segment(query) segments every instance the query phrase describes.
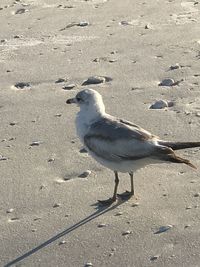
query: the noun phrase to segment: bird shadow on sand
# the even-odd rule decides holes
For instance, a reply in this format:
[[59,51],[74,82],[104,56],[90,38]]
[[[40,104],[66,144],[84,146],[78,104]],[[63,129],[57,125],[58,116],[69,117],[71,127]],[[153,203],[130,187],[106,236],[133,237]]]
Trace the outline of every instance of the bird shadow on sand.
[[4,267],[8,267],[12,266],[17,263],[20,262],[25,259],[34,254],[40,250],[46,247],[60,238],[74,231],[80,227],[86,224],[100,216],[106,213],[111,211],[119,206],[125,202],[126,201],[118,201],[117,203],[111,206],[100,206],[98,202],[91,205],[91,206],[95,206],[96,211],[90,215],[86,217],[78,222],[50,238],[32,249],[28,251],[22,255],[18,257],[7,263]]

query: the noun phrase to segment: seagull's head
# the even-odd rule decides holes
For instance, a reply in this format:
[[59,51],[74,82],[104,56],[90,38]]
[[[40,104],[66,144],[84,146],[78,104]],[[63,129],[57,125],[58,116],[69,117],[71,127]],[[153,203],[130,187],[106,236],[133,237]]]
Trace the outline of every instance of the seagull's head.
[[77,93],[77,95],[73,98],[67,100],[66,103],[69,104],[75,103],[76,104],[79,106],[81,111],[88,111],[97,113],[101,113],[101,114],[105,112],[105,107],[103,103],[102,96],[96,91],[92,89],[85,89]]

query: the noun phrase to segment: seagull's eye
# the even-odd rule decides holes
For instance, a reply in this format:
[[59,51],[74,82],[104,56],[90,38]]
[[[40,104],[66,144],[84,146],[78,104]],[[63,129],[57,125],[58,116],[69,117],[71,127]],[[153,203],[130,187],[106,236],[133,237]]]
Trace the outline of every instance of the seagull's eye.
[[79,103],[81,100],[81,99],[82,98],[78,97],[76,98]]

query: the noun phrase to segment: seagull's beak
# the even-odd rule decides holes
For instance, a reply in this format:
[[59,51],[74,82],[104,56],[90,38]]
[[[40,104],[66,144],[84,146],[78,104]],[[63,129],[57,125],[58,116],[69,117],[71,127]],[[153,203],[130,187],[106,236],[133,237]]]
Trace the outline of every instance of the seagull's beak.
[[68,104],[77,103],[76,98],[72,98],[70,99],[69,99],[65,102]]

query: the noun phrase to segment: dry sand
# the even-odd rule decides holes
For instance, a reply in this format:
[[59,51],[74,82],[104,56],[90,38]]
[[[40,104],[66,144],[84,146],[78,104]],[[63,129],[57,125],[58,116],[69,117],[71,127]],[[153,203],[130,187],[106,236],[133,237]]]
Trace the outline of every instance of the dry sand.
[[[0,174],[1,178],[0,197],[0,266],[59,266],[80,267],[85,265],[98,267],[107,266],[171,266],[200,266],[200,214],[199,210],[200,198],[200,154],[199,149],[192,149],[178,153],[192,161],[199,168],[196,172],[186,166],[174,164],[165,164],[147,167],[135,175],[136,197],[126,202],[119,202],[106,210],[95,205],[97,199],[104,199],[112,195],[114,183],[113,173],[99,165],[84,153],[80,153],[81,145],[75,133],[74,120],[77,108],[65,105],[66,99],[76,94],[84,80],[93,75],[110,76],[113,81],[91,86],[102,94],[109,113],[132,121],[166,139],[176,140],[199,141],[200,99],[199,86],[200,76],[199,1],[163,0],[151,0],[145,1],[133,0],[90,0],[86,1],[42,0],[0,0],[0,93],[0,111],[1,117],[0,140]],[[159,99],[173,101],[175,105],[164,110],[153,110],[148,107]],[[120,192],[129,189],[129,176],[124,174],[120,176]],[[179,85],[169,86],[157,86],[165,78],[172,78]],[[13,86],[21,81],[30,84],[22,89]],[[87,178],[77,177],[86,170],[93,171]],[[72,90],[64,90],[62,86],[76,84]],[[169,226],[167,231],[156,234],[160,227]],[[60,77],[67,81],[55,83]],[[169,69],[179,62],[177,69]]]

